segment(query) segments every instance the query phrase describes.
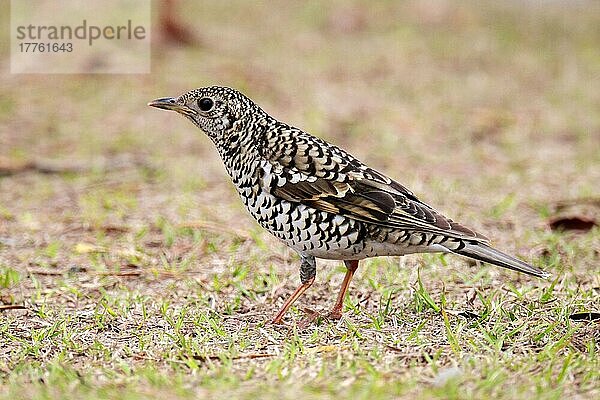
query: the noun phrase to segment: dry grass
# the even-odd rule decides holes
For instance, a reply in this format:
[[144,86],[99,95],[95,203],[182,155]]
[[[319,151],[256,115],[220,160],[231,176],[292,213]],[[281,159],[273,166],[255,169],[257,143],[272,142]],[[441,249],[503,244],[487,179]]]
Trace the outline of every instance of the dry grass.
[[[3,75],[0,79],[0,164],[8,175],[0,178],[0,302],[12,309],[0,309],[0,397],[192,398],[204,395],[273,398],[517,398],[596,398],[600,395],[597,321],[571,321],[571,313],[600,310],[600,229],[579,233],[551,232],[547,221],[560,214],[597,218],[600,180],[600,9],[595,2],[496,5],[464,2],[384,2],[270,3],[269,7],[241,1],[188,3],[184,7],[187,22],[196,29],[201,45],[195,48],[155,47],[151,76],[67,76]],[[553,272],[555,280],[546,282],[485,266],[471,265],[456,257],[421,256],[368,260],[359,271],[346,302],[345,317],[338,323],[319,321],[302,332],[293,327],[305,307],[321,310],[330,307],[344,269],[337,263],[321,261],[316,284],[290,315],[288,329],[264,324],[297,283],[298,257],[261,230],[244,211],[209,141],[181,118],[146,108],[146,101],[208,84],[224,84],[242,89],[270,113],[336,143],[406,184],[428,203],[492,237],[495,244]],[[0,63],[8,71],[7,42],[2,40]]]

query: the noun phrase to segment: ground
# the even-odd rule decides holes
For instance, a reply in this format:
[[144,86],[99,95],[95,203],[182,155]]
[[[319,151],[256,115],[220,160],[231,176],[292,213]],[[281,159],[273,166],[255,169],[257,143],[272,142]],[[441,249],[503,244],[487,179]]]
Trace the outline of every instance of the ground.
[[[596,2],[341,2],[234,2],[181,3],[182,22],[194,33],[195,46],[155,41],[150,75],[10,75],[7,39],[0,42],[0,239],[0,398],[184,398],[226,396],[238,398],[525,398],[600,398],[599,326],[596,313],[600,311],[600,230],[597,225],[600,203],[600,5]],[[180,116],[146,107],[148,101],[211,83],[240,88],[273,115],[335,143],[406,185],[428,204],[491,237],[494,244],[554,274],[546,281],[449,256],[429,255],[371,259],[361,264],[345,303],[344,318],[338,322],[319,319],[303,330],[298,327],[307,309],[325,311],[332,305],[345,268],[339,262],[319,261],[316,285],[291,310],[283,328],[266,323],[298,283],[299,257],[259,228],[244,210],[209,139]],[[553,230],[567,216],[586,229]]]

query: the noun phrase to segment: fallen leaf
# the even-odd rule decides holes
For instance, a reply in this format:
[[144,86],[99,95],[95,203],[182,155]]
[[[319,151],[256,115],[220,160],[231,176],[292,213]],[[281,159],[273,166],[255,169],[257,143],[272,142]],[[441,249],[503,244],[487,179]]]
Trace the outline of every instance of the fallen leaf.
[[27,308],[23,305],[10,304],[8,305],[0,305],[0,311],[11,310],[20,310],[25,309]]
[[571,217],[558,217],[553,219],[549,221],[549,225],[552,230],[557,231],[566,231],[570,230],[587,231],[598,225],[595,219],[590,218],[577,216]]
[[[242,354],[231,358],[231,360],[246,359],[253,359],[273,357],[277,355],[274,354],[266,353],[252,353],[248,354]],[[218,355],[192,355],[192,358],[199,361],[204,362],[211,360],[220,360],[222,356]]]
[[591,321],[600,319],[600,312],[582,312],[578,313],[570,314],[569,318],[574,321]]

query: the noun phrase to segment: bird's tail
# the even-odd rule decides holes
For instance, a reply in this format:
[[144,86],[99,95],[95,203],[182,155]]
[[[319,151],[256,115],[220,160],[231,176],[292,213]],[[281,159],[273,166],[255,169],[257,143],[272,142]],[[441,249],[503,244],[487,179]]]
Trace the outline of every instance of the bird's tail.
[[545,279],[549,278],[551,274],[524,262],[512,256],[502,252],[482,243],[470,243],[466,242],[464,247],[454,250],[450,250],[454,253],[468,257],[473,259],[492,264]]

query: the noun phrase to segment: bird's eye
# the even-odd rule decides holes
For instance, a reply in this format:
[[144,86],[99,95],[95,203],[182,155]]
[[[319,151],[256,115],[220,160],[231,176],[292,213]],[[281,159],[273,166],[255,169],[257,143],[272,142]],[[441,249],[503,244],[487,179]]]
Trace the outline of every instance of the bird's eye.
[[200,98],[202,99],[198,100],[198,105],[200,109],[201,110],[206,112],[211,110],[213,108],[214,104],[213,100],[209,98]]

